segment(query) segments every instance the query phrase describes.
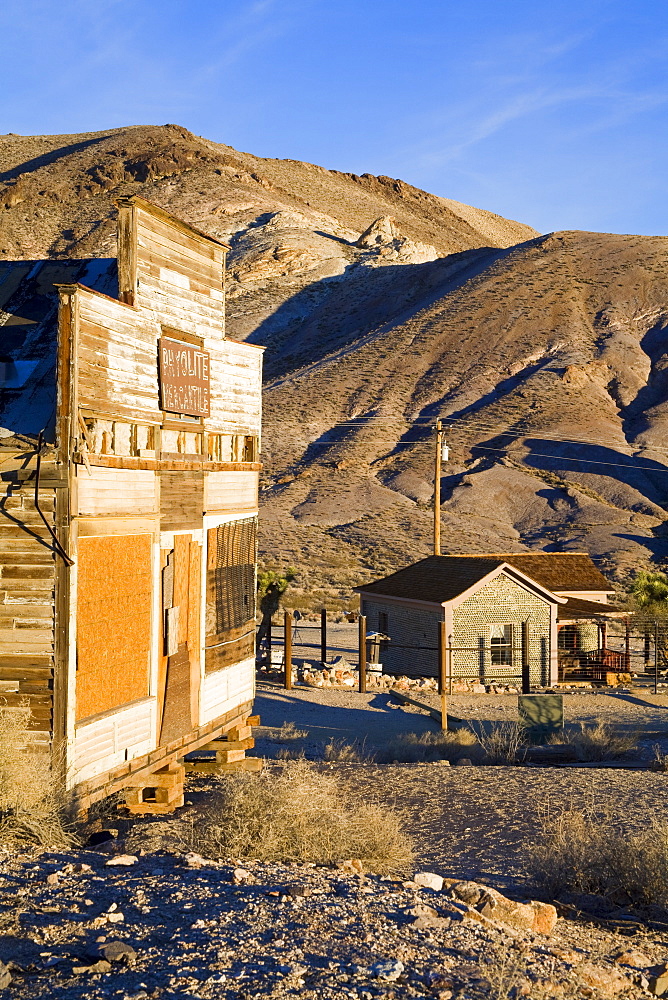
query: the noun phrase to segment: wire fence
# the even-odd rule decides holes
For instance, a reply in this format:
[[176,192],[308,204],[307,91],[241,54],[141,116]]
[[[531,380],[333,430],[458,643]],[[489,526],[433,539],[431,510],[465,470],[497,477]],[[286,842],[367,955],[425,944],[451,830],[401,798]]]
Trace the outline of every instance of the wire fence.
[[[630,680],[630,675],[644,677],[653,683],[655,692],[668,672],[668,622],[656,622],[634,627],[615,620],[599,624],[598,642],[592,643],[590,628],[588,642],[582,642],[576,630],[560,631],[556,650],[551,648],[547,637],[533,635],[523,628],[515,630],[512,642],[492,645],[489,636],[481,637],[476,645],[457,645],[450,635],[441,643],[418,644],[398,642],[378,632],[367,632],[365,618],[357,616],[357,642],[335,648],[349,656],[351,668],[359,670],[360,690],[364,686],[367,673],[382,671],[389,674],[439,679],[439,686],[450,692],[457,683],[516,686],[526,692],[532,687],[546,687],[556,680],[561,683],[578,682],[601,684]],[[259,634],[258,659],[263,665],[283,668],[286,678],[286,653],[292,663],[292,649],[298,645],[319,650],[320,655],[310,657],[312,663],[327,667],[329,650],[326,613],[323,608],[320,623],[308,623],[294,619],[287,611],[282,622],[265,623]],[[316,642],[304,643],[302,633],[316,637]],[[280,651],[278,663],[274,650]],[[396,653],[402,657],[398,665]]]

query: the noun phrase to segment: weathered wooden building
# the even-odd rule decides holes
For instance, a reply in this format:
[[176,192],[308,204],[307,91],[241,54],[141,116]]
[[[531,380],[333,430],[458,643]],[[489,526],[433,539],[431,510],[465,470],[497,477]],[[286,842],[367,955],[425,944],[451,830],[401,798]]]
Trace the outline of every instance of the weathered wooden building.
[[224,275],[227,246],[136,197],[118,203],[118,260],[0,262],[0,476],[0,700],[10,707],[29,702],[33,725],[46,748],[57,748],[67,785],[90,802],[124,786],[150,784],[149,774],[175,766],[185,753],[242,724],[250,711],[254,693],[255,571],[261,405],[261,349],[225,337]]
[[536,685],[550,685],[559,679],[559,637],[562,626],[576,627],[592,663],[600,651],[600,623],[620,613],[606,604],[613,589],[585,553],[521,553],[510,554],[430,556],[387,577],[358,587],[362,614],[366,616],[368,628],[389,637],[380,648],[385,673],[435,677],[438,672],[437,648],[440,622],[445,622],[448,645],[448,668],[453,677],[490,681],[516,680],[521,675],[523,623],[529,627],[527,632],[531,682]]

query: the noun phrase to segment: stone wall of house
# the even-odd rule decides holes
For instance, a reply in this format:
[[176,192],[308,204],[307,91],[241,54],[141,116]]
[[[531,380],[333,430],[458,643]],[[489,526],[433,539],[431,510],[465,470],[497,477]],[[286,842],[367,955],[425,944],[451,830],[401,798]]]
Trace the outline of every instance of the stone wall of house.
[[[379,631],[390,636],[390,642],[382,643],[380,657],[384,673],[411,676],[438,676],[438,624],[442,617],[438,610],[418,609],[391,603],[382,603],[382,598],[374,602],[364,598],[362,602],[362,612],[367,618],[367,632]],[[381,618],[382,614],[387,616],[386,621]]]
[[[529,646],[532,684],[546,684],[549,676],[550,626],[550,605],[502,574],[460,605],[453,613],[453,676],[479,676],[483,682],[521,677],[521,652],[522,622],[529,620]],[[513,625],[513,662],[509,667],[491,663],[491,626],[495,625]]]

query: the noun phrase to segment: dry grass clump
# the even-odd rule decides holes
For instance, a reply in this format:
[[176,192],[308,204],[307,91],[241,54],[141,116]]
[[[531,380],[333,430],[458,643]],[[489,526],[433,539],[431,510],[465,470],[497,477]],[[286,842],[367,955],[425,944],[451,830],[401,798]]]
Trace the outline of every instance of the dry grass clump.
[[365,740],[360,740],[347,741],[342,738],[331,738],[324,746],[323,752],[324,760],[328,762],[349,763],[374,763],[377,755],[367,747]]
[[573,748],[578,761],[600,761],[620,758],[630,751],[637,749],[638,733],[627,733],[613,732],[605,723],[599,723],[594,726],[588,726],[584,723],[580,723],[579,730],[565,730],[561,733],[550,738],[549,743],[553,745],[567,745]]
[[521,762],[525,757],[528,744],[525,726],[515,722],[495,724],[488,731],[481,725],[470,728],[483,749],[485,757],[485,763],[510,765]]
[[307,730],[299,730],[293,720],[282,724],[271,737],[275,742],[284,742],[304,738],[309,735]]
[[305,760],[294,760],[265,770],[258,774],[243,773],[222,775],[212,801],[203,817],[199,849],[211,855],[267,861],[329,863],[348,858],[359,858],[367,870],[382,873],[402,873],[409,869],[413,858],[412,845],[402,828],[401,817],[390,809],[352,799],[350,789],[334,775]]
[[479,756],[478,738],[470,729],[459,729],[452,731],[430,731],[420,734],[406,733],[389,742],[381,757],[383,763],[426,763],[441,760],[454,761],[464,757]]
[[29,707],[25,705],[17,707],[0,706],[0,842],[11,847],[28,843],[33,844],[64,847],[72,845],[74,838],[66,812],[66,803],[58,794],[53,778],[51,758],[48,753],[37,748],[29,727],[31,715]]
[[529,850],[534,876],[554,894],[566,892],[591,893],[605,896],[620,904],[655,904],[668,908],[668,821],[656,820],[637,833],[629,834],[614,828],[608,815],[589,809],[570,808],[553,817],[546,813],[543,819],[541,835]]

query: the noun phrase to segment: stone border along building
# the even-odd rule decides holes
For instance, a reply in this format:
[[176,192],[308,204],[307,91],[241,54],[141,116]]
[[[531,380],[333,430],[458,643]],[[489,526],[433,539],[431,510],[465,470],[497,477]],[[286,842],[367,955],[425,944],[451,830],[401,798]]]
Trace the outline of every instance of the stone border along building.
[[355,588],[360,593],[361,613],[367,617],[367,629],[389,637],[381,646],[382,672],[410,676],[437,676],[439,622],[445,621],[449,647],[448,670],[453,678],[515,683],[521,675],[523,623],[528,623],[531,684],[545,686],[556,683],[559,678],[558,631],[564,625],[578,629],[579,648],[594,654],[605,642],[605,621],[622,614],[607,602],[613,590],[586,553],[520,553],[512,554],[430,556],[387,577]]
[[227,732],[236,742],[230,760],[239,760],[254,695],[255,592],[262,350],[225,337],[224,271],[227,246],[137,197],[118,202],[118,259],[0,262],[0,303],[3,327],[0,342],[0,705],[31,708],[31,727],[45,750],[56,750],[64,780],[84,806],[126,786],[135,811],[169,811],[182,802],[184,755]]

